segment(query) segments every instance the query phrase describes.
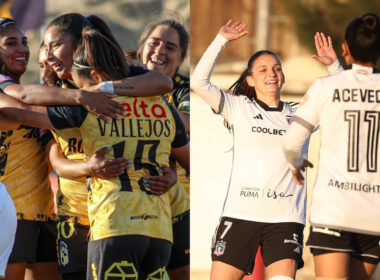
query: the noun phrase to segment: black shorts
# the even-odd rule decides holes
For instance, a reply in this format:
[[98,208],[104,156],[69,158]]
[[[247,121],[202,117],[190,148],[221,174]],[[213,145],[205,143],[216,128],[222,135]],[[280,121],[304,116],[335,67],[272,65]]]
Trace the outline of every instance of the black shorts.
[[89,241],[88,246],[87,280],[104,279],[163,279],[165,268],[169,260],[170,256],[171,243],[166,240],[151,238],[146,236],[134,235],[126,235],[106,238],[95,241]]
[[173,244],[171,250],[171,254],[169,263],[167,267],[168,270],[172,269],[176,269],[190,264],[190,211],[189,211],[177,216],[175,220],[176,221],[173,225]]
[[50,262],[57,261],[56,242],[57,230],[55,221],[40,221],[18,220],[15,241],[8,263],[14,263],[25,262],[29,263],[40,262]]
[[293,259],[297,261],[297,269],[302,268],[304,264],[302,259],[303,239],[303,233],[304,225],[297,223],[263,223],[243,220],[225,217],[222,217],[213,240],[211,251],[213,261],[219,261],[233,266],[248,274],[252,273],[254,266],[256,254],[260,244],[261,252],[265,267],[277,261],[284,259]]
[[85,272],[87,268],[87,252],[88,240],[89,226],[84,226],[79,224],[75,222],[63,221],[59,221],[57,225],[58,230],[57,243],[57,248],[59,268],[59,272],[62,274],[82,271]]
[[316,227],[312,226],[310,229],[310,234],[306,244],[311,248],[311,251],[314,256],[328,253],[345,252],[362,261],[374,264],[378,264],[380,259],[380,236],[376,236],[356,233],[320,227]]

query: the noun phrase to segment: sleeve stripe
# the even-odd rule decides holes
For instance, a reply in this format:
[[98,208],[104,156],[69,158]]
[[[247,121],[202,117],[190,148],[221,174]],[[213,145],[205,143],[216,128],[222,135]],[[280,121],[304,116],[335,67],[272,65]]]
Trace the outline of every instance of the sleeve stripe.
[[305,120],[297,116],[295,116],[292,118],[292,122],[293,121],[299,124],[311,132],[315,131],[314,130],[314,126]]
[[225,94],[221,89],[220,91],[221,95],[220,98],[220,102],[218,107],[218,111],[215,111],[213,110],[215,114],[221,114],[222,110],[223,111],[225,103]]

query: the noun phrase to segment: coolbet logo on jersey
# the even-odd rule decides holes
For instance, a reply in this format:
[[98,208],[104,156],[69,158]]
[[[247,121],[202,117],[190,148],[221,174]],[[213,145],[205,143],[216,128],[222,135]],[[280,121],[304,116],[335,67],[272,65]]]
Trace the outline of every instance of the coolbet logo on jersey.
[[141,138],[160,137],[169,137],[171,134],[171,124],[166,111],[162,105],[155,103],[144,102],[144,100],[133,99],[135,100],[130,103],[122,103],[125,108],[124,118],[119,120],[113,119],[109,124],[99,118],[98,119],[98,124],[101,136],[122,137],[133,138],[137,137]]
[[255,133],[261,133],[275,135],[281,135],[279,136],[285,135],[286,131],[287,130],[282,129],[278,129],[274,128],[275,129],[270,128],[255,126],[253,126],[251,130]]

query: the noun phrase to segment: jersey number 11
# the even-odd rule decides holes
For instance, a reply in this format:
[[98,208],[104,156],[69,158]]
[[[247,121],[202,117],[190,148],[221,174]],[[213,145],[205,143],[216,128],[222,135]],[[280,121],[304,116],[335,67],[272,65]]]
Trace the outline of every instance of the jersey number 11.
[[[360,131],[360,122],[361,112],[358,110],[345,110],[344,113],[344,120],[349,123],[348,138],[348,149],[347,168],[348,172],[359,172],[359,141],[363,139],[363,135]],[[368,127],[367,136],[367,149],[366,153],[367,161],[367,172],[377,172],[378,139],[380,127],[379,124],[380,116],[380,112],[374,111],[364,111],[364,121],[368,123]]]

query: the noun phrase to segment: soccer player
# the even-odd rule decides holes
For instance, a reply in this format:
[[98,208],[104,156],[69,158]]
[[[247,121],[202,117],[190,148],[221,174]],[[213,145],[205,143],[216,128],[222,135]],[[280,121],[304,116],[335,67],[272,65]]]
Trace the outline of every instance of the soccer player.
[[[160,167],[168,164],[170,150],[177,160],[186,166],[189,158],[182,158],[188,146],[184,128],[178,116],[172,108],[159,97],[153,97],[148,99],[119,97],[126,107],[125,117],[113,120],[109,124],[79,108],[73,107],[48,107],[48,112],[43,108],[34,107],[35,113],[31,111],[22,116],[22,122],[37,124],[43,127],[61,129],[72,127],[79,127],[83,139],[84,151],[87,155],[93,154],[100,146],[109,145],[113,157],[127,156],[133,160],[133,166],[117,178],[109,180],[92,177],[89,212],[91,227],[91,240],[89,244],[88,279],[101,278],[112,275],[118,271],[125,277],[129,274],[133,279],[151,277],[161,279],[170,254],[171,234],[171,217],[167,193],[156,197],[145,183],[146,176],[157,175]],[[81,46],[75,53],[72,74],[75,84],[83,86],[136,74],[139,69],[128,68],[122,52],[108,38],[93,30],[87,30]],[[27,108],[31,106],[21,105]]]
[[[189,43],[189,35],[184,26],[173,19],[157,19],[148,25],[139,40],[139,48],[137,54],[138,59],[150,70],[158,71],[167,75],[172,78],[173,84],[173,90],[165,96],[172,105],[176,107],[183,122],[188,136],[190,133],[190,85],[189,78],[179,74],[178,69],[182,64],[186,56]],[[185,280],[190,278],[190,202],[189,198],[190,188],[189,171],[178,165],[178,184],[169,191],[169,195],[171,200],[171,206],[173,226],[173,242],[170,260],[167,270],[171,280]]]
[[280,61],[276,55],[266,50],[257,52],[249,59],[247,67],[231,88],[232,92],[223,91],[210,82],[210,77],[217,58],[228,42],[247,35],[246,24],[229,20],[219,31],[216,37],[203,55],[195,69],[191,78],[191,87],[213,110],[224,118],[233,129],[233,154],[232,173],[221,219],[213,240],[212,251],[212,264],[211,279],[242,279],[244,275],[252,272],[256,253],[260,244],[268,279],[284,280],[294,279],[298,268],[303,267],[302,252],[306,205],[305,206],[306,191],[304,187],[296,185],[282,151],[282,142],[291,119],[295,111],[295,104],[280,101],[280,91],[285,80]]
[[346,61],[352,68],[326,78],[317,79],[307,92],[294,118],[286,137],[284,149],[295,179],[298,183],[302,183],[304,179],[300,172],[308,163],[300,154],[300,147],[315,127],[319,126],[321,133],[320,160],[318,173],[313,191],[310,216],[311,226],[310,234],[307,244],[314,256],[316,279],[370,279],[380,259],[380,225],[377,221],[380,214],[379,153],[380,86],[380,76],[374,67],[380,56],[380,20],[377,15],[369,13],[354,19],[346,28],[343,46],[343,55]]
[[[17,213],[17,230],[14,245],[6,268],[5,279],[19,280],[24,279],[26,266],[29,262],[33,271],[37,272],[42,270],[49,279],[59,279],[57,268],[54,231],[55,229],[53,207],[53,195],[50,185],[48,174],[48,167],[39,130],[33,127],[21,126],[17,123],[1,132],[0,143],[1,148],[0,163],[0,179],[5,185],[14,202]],[[0,59],[1,63],[0,91],[14,83],[18,83],[22,75],[26,70],[29,53],[26,36],[13,20],[5,18],[0,18]],[[41,275],[35,274],[40,279],[46,279]]]
[[[59,267],[64,279],[84,279],[86,270],[87,244],[87,238],[89,227],[89,222],[87,216],[87,188],[85,184],[85,176],[115,177],[126,168],[125,158],[113,160],[101,160],[106,150],[100,150],[87,161],[83,151],[82,142],[78,129],[68,129],[55,132],[55,137],[59,145],[53,141],[48,145],[50,162],[60,176],[57,200],[58,206],[58,242]],[[99,17],[95,16],[85,17],[79,14],[67,14],[58,17],[51,22],[45,34],[45,43],[40,49],[41,66],[43,66],[42,77],[46,84],[59,86],[67,89],[50,88],[33,85],[26,85],[22,86],[11,84],[4,88],[5,92],[23,101],[38,104],[61,104],[63,99],[67,99],[76,88],[72,80],[70,72],[73,52],[81,38],[83,28],[90,25],[108,36],[112,41],[117,43],[109,29]],[[162,74],[151,72],[146,72],[143,79],[150,79],[151,84],[139,87],[140,77],[135,77],[131,82],[129,78],[119,82],[122,88],[115,87],[115,91],[127,91],[127,94],[136,94],[135,90],[140,94],[148,91],[155,94],[164,93],[169,87],[165,85],[167,78]],[[77,162],[65,160],[66,157]],[[107,107],[107,102],[100,106]],[[92,99],[98,96],[91,94]],[[50,72],[55,67],[56,72]],[[72,92],[66,88],[73,88]]]

